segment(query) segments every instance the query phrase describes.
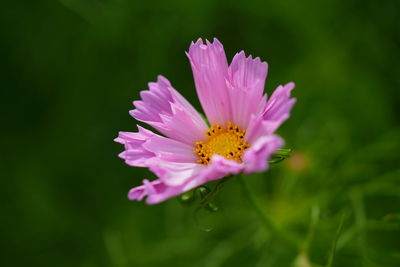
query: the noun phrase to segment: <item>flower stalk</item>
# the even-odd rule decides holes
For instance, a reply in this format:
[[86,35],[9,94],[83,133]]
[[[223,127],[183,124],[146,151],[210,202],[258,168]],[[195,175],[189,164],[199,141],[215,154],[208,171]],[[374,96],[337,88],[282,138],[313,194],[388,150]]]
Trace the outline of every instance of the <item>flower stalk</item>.
[[243,189],[244,194],[255,211],[260,219],[265,229],[278,239],[284,242],[288,245],[297,250],[301,249],[300,248],[300,243],[295,236],[287,232],[281,228],[264,212],[262,207],[256,197],[251,190],[246,180],[242,175],[238,175],[238,179]]

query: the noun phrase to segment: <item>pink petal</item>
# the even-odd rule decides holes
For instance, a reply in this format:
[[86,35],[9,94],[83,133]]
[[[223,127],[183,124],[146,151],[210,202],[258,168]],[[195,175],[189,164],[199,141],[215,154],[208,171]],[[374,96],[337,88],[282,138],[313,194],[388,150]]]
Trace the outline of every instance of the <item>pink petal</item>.
[[[131,189],[128,194],[128,198],[131,200],[141,201],[148,193],[147,194],[146,186],[144,185],[140,185],[142,186],[138,186]],[[145,180],[142,182],[147,181],[149,180]]]
[[113,140],[124,145],[125,151],[119,154],[119,157],[123,158],[128,165],[133,166],[137,166],[144,167],[147,160],[155,156],[153,152],[143,149],[142,145],[155,134],[150,131],[138,126],[139,132],[135,133],[127,132],[119,132],[119,136]]
[[274,92],[268,101],[265,109],[263,115],[264,120],[272,121],[276,122],[276,126],[275,130],[286,120],[289,118],[291,110],[297,99],[291,98],[291,92],[295,85],[291,82],[283,86],[279,86]]
[[170,162],[158,160],[159,159],[155,159],[148,162],[148,166],[150,170],[156,174],[162,182],[169,186],[179,186],[186,183],[190,179],[195,176],[207,166],[201,164],[195,163],[188,163],[174,162],[170,161]]
[[192,42],[189,49],[189,52],[186,53],[190,61],[193,73],[198,96],[204,111],[211,124],[219,123],[224,124],[229,120],[231,120],[231,109],[230,100],[226,83],[228,76],[228,66],[224,50],[222,45],[215,37],[212,44],[207,39],[205,45],[200,38],[196,43]]
[[183,191],[186,191],[192,188],[210,181],[221,178],[229,174],[238,174],[243,167],[243,164],[232,160],[226,159],[225,157],[215,154],[212,158],[210,165],[205,165],[193,163],[182,163],[170,162],[154,161],[149,167],[160,179],[164,183],[169,186],[183,186]]
[[158,180],[151,181],[143,180],[143,185],[133,188],[129,191],[128,196],[129,199],[135,201],[141,201],[145,197],[147,197],[146,202],[148,204],[155,204],[160,202],[166,199],[177,195],[181,193],[180,188],[175,187],[169,187],[165,185],[162,181]]
[[276,129],[279,125],[279,123],[275,121],[271,121],[265,120],[263,119],[262,115],[252,115],[251,120],[250,124],[249,122],[249,127],[247,128],[245,137],[246,141],[250,144],[252,144],[261,137],[264,136],[272,134]]
[[235,55],[229,68],[229,91],[232,108],[232,120],[239,125],[242,129],[246,129],[250,121],[252,115],[257,113],[259,106],[255,103],[260,103],[263,97],[263,92],[268,66],[266,62],[262,62],[258,57],[254,59],[250,56],[246,58],[245,53],[242,51]]
[[284,86],[279,86],[274,92],[269,100],[265,103],[265,95],[259,105],[257,115],[251,115],[250,123],[247,128],[245,137],[247,142],[251,144],[261,136],[271,134],[276,131],[279,127],[285,120],[289,118],[291,109],[297,100],[289,96],[294,87],[294,83],[289,83]]
[[147,196],[147,204],[155,204],[190,190],[203,184],[225,177],[243,172],[247,173],[264,171],[268,166],[268,160],[273,152],[283,145],[283,140],[274,135],[267,135],[259,138],[245,153],[244,158],[244,162],[242,163],[227,159],[219,155],[214,155],[209,166],[192,163],[186,163],[168,162],[154,158],[147,162],[147,165],[160,179],[150,182],[145,180],[143,185],[133,188],[129,193],[129,199],[139,201]]
[[232,160],[230,160],[218,155],[214,155],[211,164],[207,166],[198,164],[196,164],[202,167],[193,172],[192,175],[185,178],[185,183],[181,183],[177,185],[169,185],[161,178],[151,182],[144,180],[144,184],[141,186],[135,187],[128,193],[129,199],[140,201],[147,195],[147,204],[155,204],[190,190],[205,183],[238,173],[243,169],[243,164]]
[[152,138],[150,138],[142,145],[143,149],[150,151],[155,154],[156,158],[160,160],[171,162],[192,163],[197,161],[198,157],[194,152],[194,148],[192,145],[188,145],[172,139],[163,137],[155,134]]
[[282,147],[284,141],[279,137],[275,135],[266,135],[258,138],[251,146],[251,147],[246,150],[243,157],[244,166],[244,173],[260,172],[265,171],[268,167],[268,161],[273,153],[278,149]]
[[235,162],[237,161],[227,159],[224,157],[217,154],[214,154],[211,161],[210,165],[205,168],[196,176],[191,179],[184,185],[183,190],[184,192],[201,185],[205,183],[223,178],[228,176],[237,174],[241,172],[244,166],[243,163]]
[[194,152],[194,147],[175,140],[164,137],[156,134],[139,126],[138,125],[139,132],[135,133],[125,132],[120,132],[118,137],[114,141],[124,144],[126,150],[119,155],[123,158],[128,165],[142,167],[148,167],[151,160],[156,159],[159,161],[184,162],[182,163],[188,162],[192,163],[196,161],[197,157]]
[[142,101],[133,101],[136,109],[129,112],[136,119],[150,125],[162,133],[171,138],[184,143],[192,145],[197,141],[204,139],[205,133],[208,127],[204,120],[188,101],[173,88],[168,80],[162,76],[158,76],[157,82],[153,83],[149,83],[149,90],[141,92]]

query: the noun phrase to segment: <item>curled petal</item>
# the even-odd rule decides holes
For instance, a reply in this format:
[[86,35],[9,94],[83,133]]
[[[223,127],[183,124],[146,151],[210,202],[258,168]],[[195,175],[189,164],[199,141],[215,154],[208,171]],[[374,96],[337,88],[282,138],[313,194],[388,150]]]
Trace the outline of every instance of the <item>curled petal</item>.
[[180,188],[167,186],[161,181],[159,180],[150,181],[144,180],[142,185],[131,189],[128,194],[128,199],[135,201],[142,201],[144,197],[147,197],[146,202],[148,204],[155,204],[177,195],[180,194]]
[[243,159],[244,163],[244,173],[260,172],[265,171],[268,167],[268,161],[273,153],[277,150],[283,146],[283,140],[279,137],[275,135],[266,135],[268,136],[263,136],[257,139],[255,143],[251,147],[245,151]]
[[156,181],[150,182],[147,180],[143,180],[143,182],[144,184],[133,188],[129,191],[128,195],[128,199],[132,200],[141,201],[142,201],[144,197],[148,195],[148,184],[147,186],[145,185],[150,183],[150,186],[154,188],[154,186],[158,186],[160,184],[159,181]]

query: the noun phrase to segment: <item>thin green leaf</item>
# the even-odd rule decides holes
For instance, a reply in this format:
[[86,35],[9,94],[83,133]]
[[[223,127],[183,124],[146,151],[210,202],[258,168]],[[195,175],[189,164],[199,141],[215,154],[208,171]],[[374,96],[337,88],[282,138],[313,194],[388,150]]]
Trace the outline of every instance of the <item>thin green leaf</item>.
[[333,241],[332,244],[331,250],[328,257],[328,262],[326,266],[328,267],[332,267],[333,265],[333,261],[336,251],[336,247],[338,239],[341,233],[342,228],[344,220],[344,215],[342,215],[340,222],[338,227]]

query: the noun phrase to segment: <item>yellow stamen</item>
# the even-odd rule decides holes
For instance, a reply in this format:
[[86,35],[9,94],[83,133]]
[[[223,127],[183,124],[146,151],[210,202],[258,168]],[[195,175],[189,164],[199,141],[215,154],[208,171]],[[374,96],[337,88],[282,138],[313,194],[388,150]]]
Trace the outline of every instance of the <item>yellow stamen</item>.
[[242,154],[250,145],[244,140],[245,130],[241,130],[238,125],[234,125],[230,122],[228,122],[226,128],[223,127],[219,124],[213,124],[210,128],[206,133],[207,141],[200,141],[195,143],[196,148],[194,152],[199,156],[199,160],[196,162],[207,165],[209,164],[213,154],[218,154],[223,156],[226,158],[235,160],[242,163]]

